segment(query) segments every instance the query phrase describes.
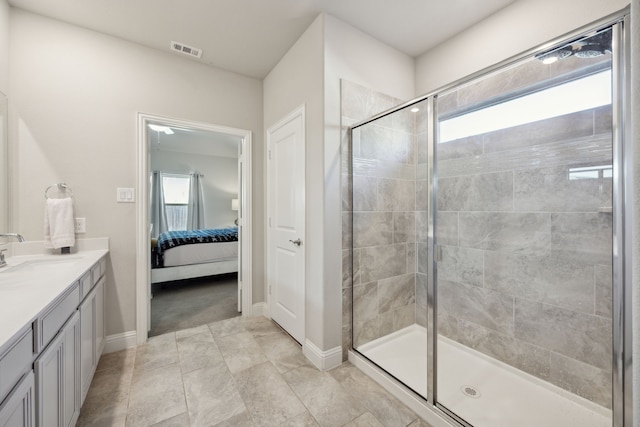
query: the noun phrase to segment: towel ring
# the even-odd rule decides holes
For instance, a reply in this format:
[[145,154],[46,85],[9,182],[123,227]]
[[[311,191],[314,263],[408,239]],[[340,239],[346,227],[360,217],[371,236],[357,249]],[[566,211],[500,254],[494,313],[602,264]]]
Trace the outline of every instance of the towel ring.
[[45,199],[49,199],[48,192],[51,189],[55,187],[57,188],[59,192],[68,192],[70,197],[73,197],[73,193],[70,187],[68,186],[64,183],[56,183],[58,184],[49,185],[51,186],[47,187],[44,193]]

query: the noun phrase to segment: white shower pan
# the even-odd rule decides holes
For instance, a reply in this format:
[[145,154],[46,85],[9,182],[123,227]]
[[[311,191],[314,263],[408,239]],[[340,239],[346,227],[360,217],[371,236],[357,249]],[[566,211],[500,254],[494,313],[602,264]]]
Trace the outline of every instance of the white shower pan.
[[[438,382],[437,399],[439,403],[475,427],[611,427],[611,411],[605,408],[451,340],[439,335],[438,344]],[[414,324],[401,330],[358,347],[359,352],[378,365],[384,367],[387,372],[422,396],[427,396],[427,329]]]

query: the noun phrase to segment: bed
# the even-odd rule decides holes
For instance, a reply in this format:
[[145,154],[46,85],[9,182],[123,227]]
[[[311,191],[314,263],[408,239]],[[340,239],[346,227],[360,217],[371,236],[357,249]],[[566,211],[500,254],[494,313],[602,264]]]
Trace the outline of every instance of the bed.
[[169,281],[237,272],[238,268],[238,226],[222,227],[222,228],[166,232],[161,234],[156,241],[152,240],[152,256],[151,283],[160,283]]

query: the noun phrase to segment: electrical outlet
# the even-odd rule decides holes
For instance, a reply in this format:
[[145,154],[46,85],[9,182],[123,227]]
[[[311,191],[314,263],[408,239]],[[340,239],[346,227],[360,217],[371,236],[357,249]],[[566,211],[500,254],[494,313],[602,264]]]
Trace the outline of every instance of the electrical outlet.
[[84,218],[75,218],[75,233],[85,233],[86,231],[86,219]]

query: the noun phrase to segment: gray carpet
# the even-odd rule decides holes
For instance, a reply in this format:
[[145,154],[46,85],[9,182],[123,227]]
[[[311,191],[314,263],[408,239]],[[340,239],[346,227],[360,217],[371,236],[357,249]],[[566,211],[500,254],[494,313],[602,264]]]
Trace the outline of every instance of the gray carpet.
[[224,275],[184,280],[153,285],[153,297],[151,301],[151,329],[148,336],[153,336],[198,326],[241,315],[237,310],[238,301],[237,296],[237,277],[234,273]]

